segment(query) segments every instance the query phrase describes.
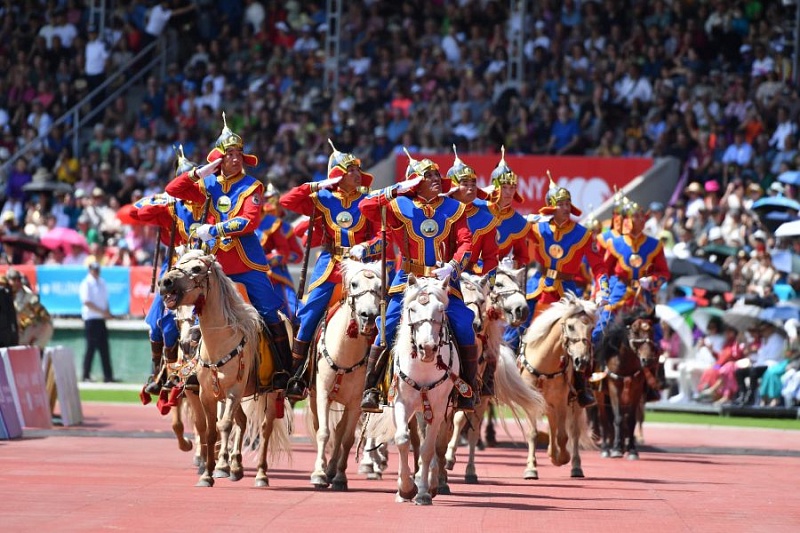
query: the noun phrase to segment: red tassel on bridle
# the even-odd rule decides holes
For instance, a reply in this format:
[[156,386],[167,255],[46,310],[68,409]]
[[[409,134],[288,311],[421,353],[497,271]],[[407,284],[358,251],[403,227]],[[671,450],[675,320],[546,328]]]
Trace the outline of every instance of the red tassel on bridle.
[[496,320],[502,318],[502,313],[493,306],[490,306],[487,310],[487,311],[486,315],[489,320]]
[[347,326],[346,333],[349,338],[356,338],[359,332],[357,323],[355,319],[351,319]]
[[195,313],[198,317],[199,316],[201,315],[205,304],[206,298],[205,300],[205,295],[200,295],[195,302]]

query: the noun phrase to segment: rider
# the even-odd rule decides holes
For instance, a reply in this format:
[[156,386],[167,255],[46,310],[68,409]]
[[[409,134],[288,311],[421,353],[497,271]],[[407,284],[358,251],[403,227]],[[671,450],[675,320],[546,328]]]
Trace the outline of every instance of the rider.
[[[50,316],[48,312],[41,303],[38,295],[24,283],[20,272],[13,268],[9,268],[6,273],[7,281],[14,298],[14,304],[16,311],[19,336],[21,340],[24,336],[24,332],[27,328],[35,326],[40,323],[46,323],[50,320]],[[29,344],[38,344],[36,339],[28,339]]]
[[265,252],[270,268],[268,275],[274,286],[282,298],[284,314],[289,317],[293,324],[296,322],[296,312],[299,306],[295,285],[287,265],[291,263],[299,263],[303,256],[303,251],[297,238],[293,233],[291,225],[283,219],[283,211],[279,203],[280,196],[277,190],[270,182],[266,184],[262,206],[263,217],[257,231],[262,247]]
[[317,182],[304,183],[290,190],[280,200],[280,205],[288,210],[313,217],[314,231],[312,238],[313,244],[321,243],[322,250],[312,273],[306,301],[298,314],[300,325],[292,346],[292,378],[286,395],[292,400],[305,398],[307,386],[303,377],[304,366],[314,334],[331,303],[338,300],[341,294],[341,282],[340,261],[349,258],[374,260],[380,255],[382,245],[372,224],[360,214],[359,205],[375,177],[361,170],[361,161],[352,154],[338,151],[329,139],[333,150],[328,163],[327,179]]
[[[385,339],[377,338],[369,353],[365,387],[361,408],[367,412],[381,412],[379,391],[376,387],[384,374],[389,350],[393,343],[401,316],[403,295],[409,274],[417,276],[435,276],[441,280],[450,279],[449,302],[446,313],[458,346],[463,379],[472,387],[473,394],[467,397],[459,394],[458,409],[472,412],[477,391],[475,387],[478,354],[472,324],[475,314],[463,303],[458,277],[471,261],[472,238],[463,204],[440,194],[449,191],[450,181],[442,181],[438,166],[428,158],[418,162],[409,156],[409,164],[404,181],[369,195],[359,205],[365,217],[377,224],[381,223],[383,209],[385,213],[388,245],[392,243],[398,245],[402,262],[388,292],[390,297],[385,316]],[[381,322],[378,318],[377,324],[380,330]]]
[[[534,301],[534,316],[538,316],[551,304],[558,301],[568,292],[576,293],[578,289],[575,280],[580,273],[584,257],[588,262],[596,285],[600,288],[595,300],[600,304],[607,300],[609,291],[607,271],[599,252],[599,248],[592,231],[577,223],[570,215],[580,217],[581,211],[572,204],[570,192],[565,188],[557,186],[551,179],[546,199],[546,206],[539,210],[540,215],[549,216],[549,220],[540,220],[533,225],[530,235],[536,271],[529,285],[532,290],[528,297]],[[593,404],[596,400],[586,386],[586,377],[584,373],[573,372],[573,383],[579,405],[585,407]]]
[[[161,278],[170,267],[172,259],[171,255],[175,246],[189,244],[192,231],[202,222],[203,204],[177,200],[166,194],[157,194],[152,196],[144,197],[134,204],[135,210],[131,216],[144,223],[158,226],[161,230],[159,234],[161,239],[160,243],[168,247],[168,252],[164,254],[159,274]],[[161,371],[162,358],[168,363],[177,362],[179,333],[175,320],[174,312],[165,308],[160,293],[156,291],[150,308],[145,318],[148,325],[151,347],[152,369],[153,373],[149,378],[143,390],[148,394],[155,395],[159,394],[163,386],[167,385],[167,373]],[[175,176],[179,176],[194,169],[197,165],[186,158],[180,146],[178,153]]]
[[[485,199],[488,195],[477,187],[477,177],[473,168],[462,161],[458,156],[454,144],[453,148],[455,157],[452,167],[447,172],[447,177],[451,183],[451,197],[465,204],[465,211],[468,226],[473,236],[471,257],[466,270],[475,274],[483,275],[488,281],[490,287],[494,286],[495,277],[499,254],[497,240],[497,227],[499,220],[493,216],[484,202],[480,206],[474,201],[479,197]],[[494,357],[487,357],[483,377],[482,395],[494,396],[494,374],[497,362]]]
[[[606,270],[617,279],[611,288],[608,304],[603,310],[593,332],[593,343],[597,346],[604,330],[619,310],[636,306],[641,303],[647,308],[654,309],[655,303],[653,295],[671,278],[661,241],[643,233],[647,217],[643,208],[637,202],[627,202],[624,213],[623,234],[609,241],[605,258]],[[659,347],[662,334],[660,326],[657,322],[654,326],[654,346]],[[647,388],[647,401],[655,401],[661,398],[652,385]]]
[[288,333],[278,313],[282,302],[267,275],[269,269],[266,257],[255,232],[260,221],[263,186],[257,179],[245,173],[243,165],[256,166],[258,161],[255,155],[243,153],[244,142],[240,136],[229,129],[223,112],[224,127],[213,148],[207,157],[208,164],[184,173],[167,185],[166,192],[174,197],[200,204],[207,203],[209,217],[195,230],[195,236],[207,244],[226,274],[234,281],[244,285],[251,304],[256,308],[264,323],[265,332],[274,344],[272,385],[274,390],[286,389],[289,377],[287,370],[290,366],[291,354]]

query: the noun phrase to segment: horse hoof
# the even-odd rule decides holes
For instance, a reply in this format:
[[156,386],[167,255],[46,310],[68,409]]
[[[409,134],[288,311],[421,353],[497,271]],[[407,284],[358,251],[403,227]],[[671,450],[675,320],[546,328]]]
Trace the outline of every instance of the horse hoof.
[[197,474],[200,475],[205,471],[205,465],[206,464],[202,463],[198,465],[197,466]]
[[374,472],[374,469],[372,464],[360,464],[358,470],[358,474],[365,475],[370,474]]
[[610,455],[609,451],[605,450],[602,450],[600,454],[601,458],[609,458],[610,456]]
[[429,494],[418,494],[414,500],[415,505],[432,505],[432,501],[433,497]]
[[468,484],[477,484],[479,483],[477,474],[466,474],[465,477],[465,483]]
[[583,478],[585,477],[582,469],[580,468],[573,468],[571,471],[571,477],[574,478]]
[[453,470],[455,463],[455,458],[451,458],[453,459],[447,459],[445,466],[446,470],[451,471]]
[[318,489],[326,489],[330,484],[326,475],[322,474],[316,474],[311,476],[311,484],[315,486]]
[[630,452],[627,458],[632,461],[639,460],[639,454],[636,452]]
[[193,466],[200,467],[198,466],[202,466],[202,459],[198,456],[194,456],[193,459]]
[[437,493],[440,495],[451,495],[452,493],[448,484],[441,484],[438,486]]
[[486,446],[483,440],[481,439],[482,440],[478,440],[476,444],[476,448],[480,451],[484,451],[486,447]]
[[616,450],[612,450],[609,455],[610,458],[621,458],[623,457],[623,453],[620,451]]
[[417,494],[418,490],[415,484],[414,486],[413,484],[412,489],[408,490],[410,491],[405,492],[401,490],[398,490],[398,494],[403,500],[408,501],[412,500]]
[[213,487],[214,483],[214,482],[213,478],[208,477],[203,477],[197,482],[195,486],[197,487],[201,487],[208,488]]
[[235,482],[241,480],[243,477],[243,470],[232,470],[229,476],[230,480]]
[[230,472],[227,470],[215,469],[213,473],[213,478],[226,478],[230,477]]
[[523,478],[526,480],[539,480],[538,471],[534,469],[530,469],[525,471]]
[[184,439],[182,439],[179,443],[179,449],[184,452],[187,452],[192,450],[193,446],[192,442],[188,440]]
[[254,486],[257,488],[262,488],[269,487],[269,483],[267,478],[259,478],[255,480],[255,482]]
[[382,473],[378,472],[372,472],[374,473],[367,474],[366,478],[368,479],[366,480],[382,480]]
[[334,481],[331,487],[333,491],[347,491],[348,489],[348,485],[347,481]]

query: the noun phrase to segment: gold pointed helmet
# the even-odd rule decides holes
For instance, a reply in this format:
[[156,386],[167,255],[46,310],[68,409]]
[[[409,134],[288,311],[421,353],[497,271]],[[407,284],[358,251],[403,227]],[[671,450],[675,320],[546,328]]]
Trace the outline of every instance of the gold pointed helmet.
[[272,211],[277,210],[279,203],[280,198],[280,194],[278,190],[272,183],[273,182],[268,181],[264,189],[263,198],[263,207],[264,211]]
[[[409,180],[418,177],[424,177],[425,173],[432,170],[439,171],[439,165],[429,158],[418,160],[412,157],[407,148],[403,147],[403,149],[408,158],[409,162],[407,166],[404,179]],[[441,186],[443,192],[448,192],[450,189],[450,181],[442,179]]]
[[491,174],[491,182],[496,191],[498,189],[503,185],[516,185],[518,182],[518,177],[509,167],[505,160],[505,151],[504,146],[501,146],[501,160]]
[[453,164],[447,172],[447,178],[455,185],[459,184],[464,179],[476,179],[476,174],[473,168],[462,161],[458,156],[455,144],[454,143],[453,148],[455,157]]
[[582,215],[582,211],[575,206],[572,202],[571,193],[566,188],[558,186],[554,181],[548,169],[547,173],[549,181],[549,187],[545,197],[545,202],[546,206],[540,209],[541,214],[549,215],[553,214],[558,203],[564,201],[568,201],[571,207],[570,208],[571,214],[578,217]]
[[[228,127],[225,112],[222,113],[223,123],[223,128],[215,143],[213,148],[207,157],[207,162],[212,162],[223,157],[227,151],[233,149],[240,150],[244,150],[244,142],[241,136],[235,133]],[[243,163],[249,166],[256,166],[258,163],[258,158],[252,154],[243,154]]]
[[176,162],[176,166],[175,175],[176,177],[182,174],[190,171],[198,166],[197,164],[190,160],[185,156],[184,151],[182,144],[175,150],[177,157]]
[[328,141],[333,151],[329,157],[327,178],[334,178],[346,174],[348,166],[355,165],[360,168],[361,166],[361,161],[351,153],[342,152],[337,149],[330,138]]

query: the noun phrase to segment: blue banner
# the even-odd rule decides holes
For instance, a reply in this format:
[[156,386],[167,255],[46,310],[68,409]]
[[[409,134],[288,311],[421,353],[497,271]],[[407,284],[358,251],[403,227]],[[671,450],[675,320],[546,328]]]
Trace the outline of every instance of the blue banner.
[[[81,316],[81,304],[79,294],[79,287],[81,282],[88,273],[88,268],[81,266],[42,265],[37,267],[37,279],[41,302],[52,315],[63,315]],[[121,316],[129,313],[130,301],[129,281],[130,277],[129,268],[125,267],[102,267],[101,272],[101,278],[105,280],[107,287],[110,304],[110,312],[114,315]]]

